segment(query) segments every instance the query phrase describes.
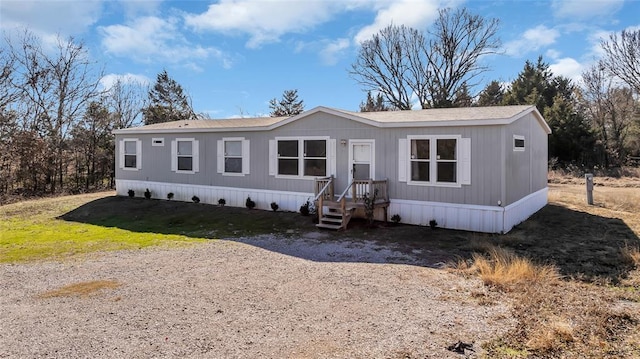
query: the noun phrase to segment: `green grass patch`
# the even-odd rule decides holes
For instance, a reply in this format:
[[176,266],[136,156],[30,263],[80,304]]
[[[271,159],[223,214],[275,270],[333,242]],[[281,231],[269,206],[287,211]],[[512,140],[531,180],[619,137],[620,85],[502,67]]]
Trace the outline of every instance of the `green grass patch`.
[[49,259],[60,259],[94,252],[144,248],[154,246],[178,246],[218,238],[228,238],[272,234],[291,236],[314,228],[312,222],[307,218],[301,223],[301,215],[293,213],[260,211],[181,202],[110,196],[104,193],[43,199],[0,206],[0,262],[12,262]]
[[185,245],[199,240],[184,235],[143,232],[99,225],[65,220],[64,216],[95,201],[102,200],[95,195],[73,196],[22,202],[0,207],[0,262],[12,262],[51,259],[62,259],[67,257],[100,251],[108,251],[128,249],[138,249],[153,246],[168,246]]

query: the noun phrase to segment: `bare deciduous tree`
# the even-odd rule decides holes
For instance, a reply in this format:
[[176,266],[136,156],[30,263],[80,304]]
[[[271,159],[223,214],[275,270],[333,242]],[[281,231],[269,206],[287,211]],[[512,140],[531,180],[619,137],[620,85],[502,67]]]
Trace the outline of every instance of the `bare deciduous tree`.
[[64,147],[70,131],[74,125],[83,115],[88,103],[99,95],[98,87],[101,74],[94,72],[95,63],[90,59],[84,45],[71,38],[65,40],[59,37],[53,51],[45,51],[42,47],[39,39],[26,31],[20,41],[20,47],[16,47],[8,39],[9,49],[15,57],[16,75],[12,84],[17,90],[20,97],[21,116],[24,120],[24,128],[36,134],[46,142],[48,158],[44,161],[47,163],[46,180],[52,193],[56,191],[56,185],[63,186],[63,177],[66,171]]
[[582,93],[582,106],[586,116],[590,121],[597,137],[598,143],[602,149],[600,162],[606,167],[623,165],[626,159],[627,151],[625,144],[635,117],[637,107],[631,89],[617,86],[613,78],[608,74],[604,65],[600,63],[591,67],[582,74],[584,89]]
[[611,34],[608,40],[602,40],[601,46],[605,53],[601,63],[608,72],[616,76],[622,80],[638,94],[640,94],[640,30],[631,31],[623,30],[619,36],[615,33]]
[[474,79],[488,69],[480,61],[483,56],[496,52],[500,45],[497,35],[498,19],[486,19],[478,15],[471,14],[466,8],[456,10],[442,9],[431,30],[424,34],[417,30],[403,26],[390,25],[362,44],[357,57],[351,68],[350,73],[366,90],[377,91],[383,95],[392,107],[403,110],[411,109],[415,100],[423,108],[452,107],[468,101],[455,98],[459,94],[466,94],[464,87],[469,88],[475,86]]
[[109,109],[112,117],[112,123],[113,129],[118,129],[132,127],[142,123],[142,112],[146,105],[146,99],[144,95],[147,90],[143,84],[138,82],[125,81],[119,77],[110,88],[106,90],[106,95],[105,102]]

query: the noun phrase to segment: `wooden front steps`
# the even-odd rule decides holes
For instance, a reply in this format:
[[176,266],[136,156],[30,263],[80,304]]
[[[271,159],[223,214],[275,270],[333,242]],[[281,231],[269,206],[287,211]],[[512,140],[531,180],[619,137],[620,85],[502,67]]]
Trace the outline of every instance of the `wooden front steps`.
[[387,221],[387,211],[390,203],[388,192],[388,180],[358,179],[354,179],[344,190],[338,197],[334,190],[334,176],[328,176],[330,177],[316,178],[314,188],[315,197],[314,202],[319,220],[317,227],[336,230],[342,229],[346,229],[349,222],[352,217],[357,214],[356,209],[365,207],[365,202],[369,199],[374,199],[373,208],[383,208],[384,212],[384,220]]
[[346,206],[344,215],[339,203],[335,203],[327,207],[329,211],[323,211],[322,216],[319,220],[319,222],[315,227],[335,230],[346,229],[347,225],[350,220],[352,216],[353,211],[355,210],[355,206]]

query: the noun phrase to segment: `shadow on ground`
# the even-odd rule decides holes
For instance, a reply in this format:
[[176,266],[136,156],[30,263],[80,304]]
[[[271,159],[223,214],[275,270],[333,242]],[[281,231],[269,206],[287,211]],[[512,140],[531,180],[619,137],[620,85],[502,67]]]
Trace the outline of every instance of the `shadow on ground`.
[[397,263],[439,267],[443,264],[471,258],[473,252],[482,252],[491,244],[511,249],[521,256],[526,257],[537,263],[555,265],[564,276],[588,281],[601,280],[616,282],[627,275],[635,266],[625,252],[627,248],[640,247],[640,240],[621,219],[602,217],[552,204],[547,206],[506,235],[496,235],[437,229],[426,227],[377,223],[373,228],[360,221],[354,220],[346,232],[317,231],[310,217],[304,217],[297,213],[262,211],[191,203],[123,197],[106,197],[88,203],[60,216],[63,220],[124,229],[131,231],[181,235],[197,238],[217,238],[234,240],[277,252],[316,261],[347,262]]

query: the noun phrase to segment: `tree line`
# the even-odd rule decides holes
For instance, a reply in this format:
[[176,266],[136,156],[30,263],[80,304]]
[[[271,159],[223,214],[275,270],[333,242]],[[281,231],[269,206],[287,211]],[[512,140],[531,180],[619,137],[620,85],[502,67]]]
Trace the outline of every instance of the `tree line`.
[[[404,26],[390,25],[362,43],[349,72],[367,93],[367,98],[360,106],[361,111],[409,110],[416,108],[426,108],[535,104],[553,130],[549,143],[550,165],[611,168],[629,164],[640,155],[640,30],[613,34],[600,44],[605,56],[583,74],[581,85],[553,74],[541,57],[535,62],[527,61],[518,76],[510,83],[492,81],[476,94],[470,92],[477,87],[479,76],[489,70],[486,59],[487,55],[498,55],[500,44],[496,34],[500,21],[475,15],[464,8],[458,10],[442,9],[432,27],[423,32]],[[100,82],[104,75],[100,64],[92,61],[84,44],[74,38],[58,39],[53,48],[44,48],[40,40],[27,30],[21,36],[5,37],[0,52],[0,198],[15,194],[36,195],[65,192],[82,192],[113,187],[115,175],[115,145],[112,130],[134,126],[175,120],[209,118],[194,112],[189,96],[165,70],[159,73],[153,86],[121,79],[106,88]],[[274,98],[269,102],[270,116],[294,116],[304,111],[304,102],[299,98],[297,90],[285,90],[280,100]]]
[[615,33],[600,43],[604,56],[582,74],[581,83],[577,84],[565,77],[554,75],[540,56],[535,63],[527,60],[522,70],[512,82],[504,84],[494,79],[476,95],[469,92],[477,85],[476,78],[489,69],[484,62],[488,55],[497,54],[500,42],[496,35],[499,24],[498,19],[484,19],[463,8],[458,10],[443,9],[431,28],[421,31],[400,25],[389,25],[363,43],[349,73],[367,92],[367,99],[359,105],[361,111],[408,110],[416,108],[424,108],[512,105],[535,105],[553,131],[549,139],[549,154],[551,167],[571,167],[592,170],[596,167],[606,169],[639,163],[640,157],[640,30]]

